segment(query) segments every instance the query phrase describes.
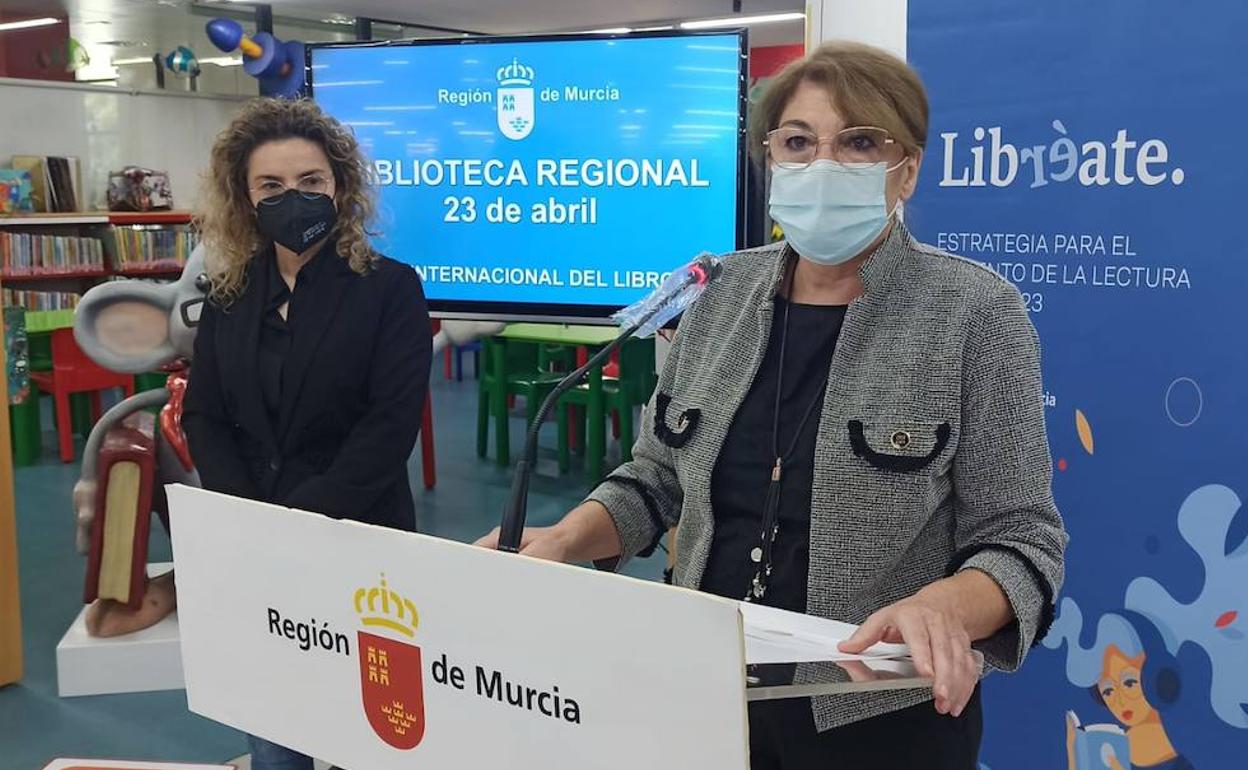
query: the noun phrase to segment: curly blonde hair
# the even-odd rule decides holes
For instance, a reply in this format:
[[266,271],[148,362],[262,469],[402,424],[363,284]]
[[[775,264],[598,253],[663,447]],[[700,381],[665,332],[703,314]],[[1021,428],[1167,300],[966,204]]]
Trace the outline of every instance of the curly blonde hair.
[[259,98],[246,103],[213,145],[210,167],[204,176],[197,222],[203,236],[209,257],[207,267],[212,299],[227,305],[235,300],[245,291],[246,264],[266,242],[257,230],[256,215],[249,196],[248,163],[253,150],[267,142],[290,138],[303,138],[318,144],[326,154],[334,176],[338,213],[332,237],[336,238],[336,251],[356,273],[367,273],[379,258],[369,244],[370,226],[376,214],[375,191],[370,183],[371,169],[352,133],[310,101]]

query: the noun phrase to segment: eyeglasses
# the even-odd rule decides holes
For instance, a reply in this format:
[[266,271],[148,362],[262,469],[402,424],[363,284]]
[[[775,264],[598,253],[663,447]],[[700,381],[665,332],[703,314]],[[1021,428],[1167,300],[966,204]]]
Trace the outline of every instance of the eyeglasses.
[[317,173],[302,176],[293,188],[287,186],[283,183],[274,179],[265,180],[255,187],[250,188],[251,192],[255,193],[263,200],[277,197],[282,195],[290,189],[295,189],[304,194],[312,195],[327,194],[331,181],[330,177]]
[[904,151],[885,129],[868,126],[858,126],[844,129],[831,136],[821,137],[808,130],[794,127],[783,127],[769,131],[764,142],[772,160],[779,165],[787,168],[800,169],[808,166],[816,160],[820,147],[826,144],[832,148],[832,159],[843,164],[873,164],[883,162],[895,163],[904,158]]

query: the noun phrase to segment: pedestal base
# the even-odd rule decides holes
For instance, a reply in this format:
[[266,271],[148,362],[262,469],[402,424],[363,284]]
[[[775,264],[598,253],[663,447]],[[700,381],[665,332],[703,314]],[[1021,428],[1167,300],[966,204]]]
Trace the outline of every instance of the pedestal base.
[[[177,618],[176,612],[149,629],[123,636],[104,639],[92,637],[87,632],[85,622],[85,606],[57,646],[58,689],[60,697],[67,697],[182,689],[184,685]],[[149,564],[148,576],[160,575],[172,569],[172,564]]]

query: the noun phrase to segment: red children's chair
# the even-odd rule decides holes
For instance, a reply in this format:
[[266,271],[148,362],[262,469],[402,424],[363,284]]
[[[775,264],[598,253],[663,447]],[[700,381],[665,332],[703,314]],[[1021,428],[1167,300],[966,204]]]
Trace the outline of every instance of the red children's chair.
[[54,397],[60,460],[66,464],[74,460],[73,431],[69,396],[76,393],[90,393],[92,420],[98,420],[102,415],[101,392],[113,388],[122,388],[127,398],[134,394],[134,379],[132,375],[120,374],[103,368],[91,361],[76,343],[72,329],[56,329],[51,333],[52,370],[47,372],[32,372],[29,377],[42,391]]

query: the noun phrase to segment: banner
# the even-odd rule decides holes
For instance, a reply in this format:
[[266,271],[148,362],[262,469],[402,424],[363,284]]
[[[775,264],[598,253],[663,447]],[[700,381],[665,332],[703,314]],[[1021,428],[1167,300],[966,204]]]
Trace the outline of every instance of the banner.
[[1239,201],[1244,162],[1241,120],[1248,92],[1240,56],[1248,6],[1227,0],[1186,5],[1136,0],[961,0],[910,4],[908,55],[929,88],[933,116],[919,190],[906,212],[918,238],[984,264],[1018,285],[1041,337],[1056,497],[1070,534],[1066,579],[1052,628],[1018,675],[990,677],[986,692],[986,737],[980,760],[991,770],[1118,767],[1205,768],[1242,766],[1248,745],[1248,515],[1240,502],[1248,489],[1248,331],[1240,303],[1248,274]]

